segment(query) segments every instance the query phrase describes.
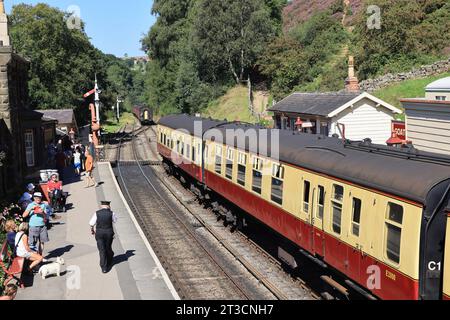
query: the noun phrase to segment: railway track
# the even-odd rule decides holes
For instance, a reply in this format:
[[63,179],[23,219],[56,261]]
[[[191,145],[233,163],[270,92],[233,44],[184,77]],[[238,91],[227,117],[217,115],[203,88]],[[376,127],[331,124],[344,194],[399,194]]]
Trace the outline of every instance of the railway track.
[[[194,200],[197,197],[189,190],[180,185],[180,181],[174,177],[166,175],[162,168],[158,171],[156,167],[152,172],[181,205],[188,210],[197,221],[206,229],[254,276],[278,299],[282,300],[303,299],[320,299],[320,297],[309,288],[304,281],[296,277],[291,278],[283,268],[281,263],[245,234],[239,231],[233,235],[218,221],[211,209],[206,209]],[[143,133],[147,142],[151,144],[151,158],[157,160],[159,157],[156,150],[156,133],[152,130],[145,130]]]
[[189,211],[184,213],[177,209],[177,205],[172,202],[159,184],[159,179],[150,170],[144,170],[135,144],[137,133],[144,132],[132,130],[131,147],[135,161],[134,166],[129,162],[124,163],[120,162],[123,139],[120,143],[117,155],[117,171],[121,185],[143,229],[172,280],[182,299],[273,299],[274,297],[254,279],[250,279],[236,264],[228,261],[223,248],[218,248],[205,228],[193,221],[189,221]]

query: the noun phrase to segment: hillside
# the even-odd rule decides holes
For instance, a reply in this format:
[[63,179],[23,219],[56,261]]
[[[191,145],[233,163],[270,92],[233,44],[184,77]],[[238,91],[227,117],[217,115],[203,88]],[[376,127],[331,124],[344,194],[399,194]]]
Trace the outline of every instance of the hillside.
[[397,107],[402,107],[399,100],[403,98],[423,98],[425,95],[425,87],[429,84],[435,81],[445,77],[449,77],[450,73],[444,73],[439,75],[418,79],[404,81],[404,82],[390,86],[380,90],[374,92],[373,95]]
[[243,86],[237,86],[227,91],[225,95],[210,103],[209,107],[203,112],[202,116],[211,117],[215,119],[226,119],[230,121],[241,121],[253,123],[257,122],[257,118],[252,115],[248,107],[248,89]]
[[[315,14],[333,7],[336,7],[344,2],[343,0],[293,0],[284,8],[283,13],[283,30],[288,31],[300,24],[306,21],[310,18]],[[363,6],[363,0],[349,0],[349,4],[351,8],[351,15],[349,15],[347,22],[351,22],[354,16],[362,10]],[[342,13],[340,14],[336,14],[337,17],[342,18]]]

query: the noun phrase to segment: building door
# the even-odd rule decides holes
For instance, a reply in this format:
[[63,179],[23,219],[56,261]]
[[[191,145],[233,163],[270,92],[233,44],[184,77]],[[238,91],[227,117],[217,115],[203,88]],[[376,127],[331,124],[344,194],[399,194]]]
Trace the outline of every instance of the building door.
[[35,165],[34,146],[34,135],[33,130],[27,130],[25,133],[25,138],[24,140],[25,144],[26,162],[28,167],[34,167]]

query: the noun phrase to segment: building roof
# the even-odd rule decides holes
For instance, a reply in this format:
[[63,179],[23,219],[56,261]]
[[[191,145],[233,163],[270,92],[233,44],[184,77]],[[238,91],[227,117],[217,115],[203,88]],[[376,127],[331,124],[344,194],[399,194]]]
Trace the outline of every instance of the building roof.
[[57,120],[59,124],[67,124],[72,123],[72,122],[74,118],[74,113],[73,109],[63,109],[59,110],[35,110],[38,112],[42,114],[47,118],[49,118]]
[[403,105],[405,108],[409,105],[407,104],[426,104],[431,105],[431,104],[435,105],[450,106],[450,101],[432,100],[425,98],[408,98],[406,99],[400,99],[400,101]]
[[[435,154],[416,150],[402,150],[380,145],[364,145],[359,142],[347,143],[335,138],[270,129],[263,129],[253,126],[233,123],[219,125],[216,129],[223,134],[209,133],[213,130],[205,132],[205,139],[214,136],[215,142],[222,143],[263,156],[272,155],[279,146],[279,161],[293,165],[338,179],[407,199],[420,203],[425,204],[430,194],[436,185],[450,182],[450,157]],[[201,122],[201,118],[181,116],[163,117],[160,122],[173,129],[191,131],[194,120]],[[258,140],[254,143],[244,137],[252,135]],[[230,131],[229,129],[241,130],[237,137],[235,131]],[[271,142],[280,142],[277,147]],[[207,119],[205,123],[210,123],[211,119]],[[232,137],[226,135],[233,133]],[[265,141],[259,141],[262,137]],[[420,176],[416,172],[421,172]]]
[[433,82],[426,87],[426,91],[429,92],[450,92],[450,77],[446,77]]
[[394,113],[402,113],[401,110],[367,93],[294,93],[273,106],[269,111],[279,112],[294,113],[322,116],[331,118],[343,111],[362,99],[367,98],[388,109]]

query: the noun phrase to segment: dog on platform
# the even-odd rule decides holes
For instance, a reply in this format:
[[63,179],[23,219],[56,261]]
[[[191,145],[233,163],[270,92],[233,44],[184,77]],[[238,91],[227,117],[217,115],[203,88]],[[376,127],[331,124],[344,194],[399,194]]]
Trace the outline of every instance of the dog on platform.
[[38,274],[45,280],[48,276],[52,275],[56,275],[59,277],[61,273],[61,268],[65,263],[63,258],[59,257],[58,257],[54,263],[47,264],[41,267],[39,270]]

